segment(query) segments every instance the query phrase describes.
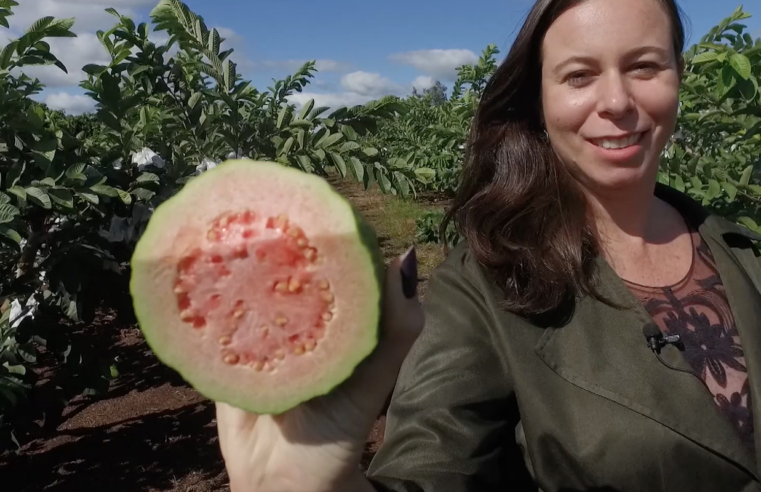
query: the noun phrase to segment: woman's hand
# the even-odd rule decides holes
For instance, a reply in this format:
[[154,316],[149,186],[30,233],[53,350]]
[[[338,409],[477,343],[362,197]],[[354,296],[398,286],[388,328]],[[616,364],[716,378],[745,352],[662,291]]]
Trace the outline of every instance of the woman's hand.
[[357,492],[374,490],[361,475],[359,461],[372,426],[394,386],[400,366],[424,324],[423,312],[416,295],[417,269],[415,252],[412,248],[408,253],[392,262],[387,269],[384,290],[384,298],[379,345],[373,354],[360,365],[349,379],[329,394],[307,402],[281,415],[255,415],[222,403],[217,404],[217,423],[221,448],[230,480],[231,492]]

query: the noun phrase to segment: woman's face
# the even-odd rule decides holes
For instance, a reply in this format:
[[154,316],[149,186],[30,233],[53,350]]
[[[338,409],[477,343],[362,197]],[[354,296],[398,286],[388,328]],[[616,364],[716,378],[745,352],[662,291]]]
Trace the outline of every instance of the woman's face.
[[595,192],[618,191],[628,187],[652,184],[656,177],[660,153],[674,131],[677,112],[680,77],[680,59],[674,53],[671,27],[668,15],[659,0],[588,0],[563,13],[550,27],[543,42],[542,84],[542,100],[546,128],[553,146],[562,160],[586,188]]

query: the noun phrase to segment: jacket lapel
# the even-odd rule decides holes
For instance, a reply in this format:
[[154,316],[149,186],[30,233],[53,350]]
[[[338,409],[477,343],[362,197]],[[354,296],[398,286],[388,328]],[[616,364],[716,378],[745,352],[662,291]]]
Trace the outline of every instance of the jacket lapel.
[[[642,329],[653,320],[623,282],[604,260],[598,260],[599,287],[603,296],[617,304],[628,306],[623,310],[608,306],[587,296],[577,301],[573,314],[565,326],[548,328],[536,348],[537,354],[557,374],[572,384],[628,408],[669,428],[687,438],[723,456],[757,478],[755,463],[742,444],[731,425],[720,412],[706,387],[696,376],[665,367],[648,347]],[[661,351],[661,356],[668,364],[690,372],[690,368],[676,347],[668,346]]]
[[[702,227],[720,272],[730,305],[733,312],[743,348],[751,393],[751,406],[753,413],[756,452],[761,454],[761,329],[761,269],[748,239],[761,240],[761,236],[741,227],[711,216]],[[761,475],[761,460],[756,460],[757,475]],[[737,241],[737,237],[745,240]]]

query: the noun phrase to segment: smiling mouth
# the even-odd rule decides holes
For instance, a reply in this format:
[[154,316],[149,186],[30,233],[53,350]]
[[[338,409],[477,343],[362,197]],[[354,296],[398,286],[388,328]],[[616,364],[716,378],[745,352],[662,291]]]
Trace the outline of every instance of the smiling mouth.
[[641,140],[644,133],[638,133],[620,138],[612,138],[590,139],[590,142],[605,149],[614,149],[614,150],[627,148],[636,144]]

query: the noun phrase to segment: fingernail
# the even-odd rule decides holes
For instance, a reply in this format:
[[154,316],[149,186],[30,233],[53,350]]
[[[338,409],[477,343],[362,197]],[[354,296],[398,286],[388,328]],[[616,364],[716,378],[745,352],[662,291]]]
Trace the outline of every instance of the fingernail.
[[418,272],[416,253],[415,247],[413,245],[405,254],[402,260],[400,268],[402,281],[402,286],[403,292],[406,298],[410,299],[414,298],[417,292]]

